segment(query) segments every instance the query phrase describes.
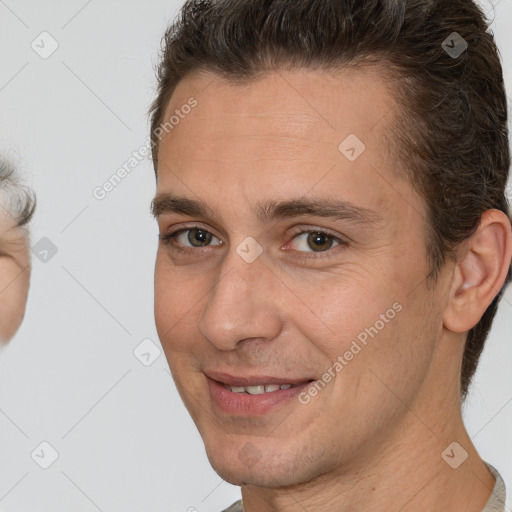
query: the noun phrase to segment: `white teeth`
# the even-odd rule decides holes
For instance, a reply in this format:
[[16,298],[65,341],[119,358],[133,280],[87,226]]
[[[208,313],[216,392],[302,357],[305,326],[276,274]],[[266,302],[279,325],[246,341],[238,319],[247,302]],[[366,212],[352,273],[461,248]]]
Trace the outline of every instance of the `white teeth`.
[[258,385],[254,386],[249,386],[245,387],[246,392],[253,395],[266,393],[265,392],[265,386],[263,385]]
[[266,385],[262,385],[246,386],[245,387],[239,386],[233,386],[225,385],[226,388],[233,392],[238,393],[247,393],[253,395],[261,394],[269,392],[274,392],[280,390],[286,390],[291,388],[293,386],[290,384],[277,385],[271,384]]

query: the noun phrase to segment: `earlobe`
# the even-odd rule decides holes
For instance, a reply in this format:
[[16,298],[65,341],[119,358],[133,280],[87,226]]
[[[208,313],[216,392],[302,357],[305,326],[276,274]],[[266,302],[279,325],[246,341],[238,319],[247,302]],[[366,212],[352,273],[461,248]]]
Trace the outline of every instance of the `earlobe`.
[[445,328],[453,332],[465,333],[477,324],[494,298],[498,294],[504,283],[509,269],[512,256],[512,232],[510,220],[505,213],[493,209],[483,213],[479,227],[473,236],[466,241],[464,251],[454,268],[448,300],[443,319]]

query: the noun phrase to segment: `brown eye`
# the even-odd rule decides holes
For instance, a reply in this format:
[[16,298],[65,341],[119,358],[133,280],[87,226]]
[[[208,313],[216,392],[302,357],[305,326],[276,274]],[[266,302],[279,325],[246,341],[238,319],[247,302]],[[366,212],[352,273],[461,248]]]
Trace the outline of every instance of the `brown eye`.
[[222,245],[222,241],[220,240],[208,231],[200,227],[188,227],[190,228],[181,229],[167,235],[160,236],[161,240],[168,245],[174,246],[175,250],[179,250],[180,246],[185,249],[201,248],[219,245]]
[[320,231],[312,231],[308,232],[303,232],[294,237],[293,244],[295,244],[295,249],[302,252],[323,252],[328,250],[341,243],[342,242],[332,235],[328,233]]
[[201,247],[209,245],[212,240],[213,236],[212,234],[202,229],[191,229],[187,231],[188,235],[187,238],[191,245],[195,247]]
[[318,232],[316,233],[309,233],[307,240],[308,246],[313,249],[318,249],[319,251],[323,251],[327,250],[331,248],[333,244],[333,237],[324,233]]

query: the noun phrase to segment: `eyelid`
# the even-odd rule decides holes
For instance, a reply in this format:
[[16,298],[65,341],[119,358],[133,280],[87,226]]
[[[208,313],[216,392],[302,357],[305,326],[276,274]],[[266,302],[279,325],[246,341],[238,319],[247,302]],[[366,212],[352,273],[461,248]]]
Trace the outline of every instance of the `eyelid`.
[[210,226],[205,225],[199,222],[195,223],[187,224],[180,225],[179,227],[173,226],[162,231],[168,231],[166,234],[162,233],[162,237],[169,236],[173,236],[179,233],[184,231],[196,229],[200,229],[205,231],[211,234],[217,238],[217,239],[221,240],[221,237],[215,234]]
[[330,229],[317,226],[299,226],[292,231],[290,235],[294,238],[299,235],[307,233],[321,233],[327,235],[331,237],[342,244],[344,243],[346,244],[350,243],[351,240],[346,236],[331,230]]
[[[291,240],[281,247],[284,251],[289,252],[292,257],[301,261],[308,262],[320,261],[320,260],[331,257],[339,251],[344,249],[350,245],[350,241],[345,237],[326,228],[314,227],[310,226],[306,227],[302,226],[295,229],[291,235]],[[335,245],[327,249],[322,251],[290,249],[285,247],[288,245],[293,243],[300,235],[311,234],[314,233],[319,233],[328,237],[335,241],[337,245]]]

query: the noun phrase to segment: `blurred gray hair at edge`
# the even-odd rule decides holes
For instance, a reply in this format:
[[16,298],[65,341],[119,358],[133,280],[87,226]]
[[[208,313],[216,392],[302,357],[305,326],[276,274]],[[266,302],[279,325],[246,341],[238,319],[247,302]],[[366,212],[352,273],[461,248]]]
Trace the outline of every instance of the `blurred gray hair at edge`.
[[[0,157],[0,210],[12,218],[15,228],[25,228],[33,216],[36,205],[36,198],[33,191],[22,183],[19,175],[14,165],[3,157]],[[28,230],[24,229],[26,235]]]

